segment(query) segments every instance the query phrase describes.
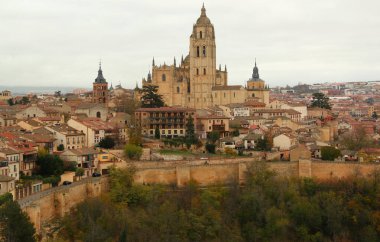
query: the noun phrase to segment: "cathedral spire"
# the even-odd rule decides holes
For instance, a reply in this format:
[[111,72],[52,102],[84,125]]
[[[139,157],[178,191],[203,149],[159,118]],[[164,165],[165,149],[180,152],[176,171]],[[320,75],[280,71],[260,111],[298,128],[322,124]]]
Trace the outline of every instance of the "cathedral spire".
[[227,66],[225,64],[225,70],[223,71],[227,72]]
[[176,67],[176,58],[174,56],[174,67]]
[[153,66],[155,66],[155,61],[153,56],[152,65]]
[[221,71],[221,64],[219,64],[219,71]]
[[255,65],[253,69],[252,79],[259,79],[259,72],[256,62],[256,57],[255,59]]
[[147,81],[150,82],[152,81],[150,69],[147,76]]
[[181,62],[181,66],[184,62],[183,55],[182,53]]
[[98,75],[97,78],[95,80],[96,83],[106,83],[106,80],[103,76],[101,65],[101,61],[100,60],[99,65]]
[[201,16],[206,16],[206,10],[203,2],[201,10]]

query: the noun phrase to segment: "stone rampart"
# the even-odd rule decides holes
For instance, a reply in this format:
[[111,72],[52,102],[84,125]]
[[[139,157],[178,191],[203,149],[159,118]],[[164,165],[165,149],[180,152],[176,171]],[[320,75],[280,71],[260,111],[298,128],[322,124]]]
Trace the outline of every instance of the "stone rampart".
[[[201,160],[184,161],[142,162],[134,162],[133,164],[137,169],[135,176],[135,182],[142,184],[153,184],[157,183],[171,185],[175,185],[181,187],[193,181],[202,186],[206,186],[218,184],[238,183],[242,185],[245,181],[245,175],[249,164],[258,160],[252,158],[239,158],[235,159]],[[72,184],[68,186],[62,186],[50,189],[19,200],[18,201],[21,207],[30,216],[31,220],[35,225],[37,232],[43,235],[43,224],[49,221],[53,218],[62,216],[69,211],[74,206],[87,198],[98,196],[103,192],[108,190],[108,180],[106,176],[99,178],[88,178]],[[366,176],[380,167],[378,163],[347,163],[312,161],[309,159],[300,159],[299,161],[285,162],[267,162],[270,169],[274,170],[277,174],[287,176],[312,177],[318,179],[341,178],[359,174]]]

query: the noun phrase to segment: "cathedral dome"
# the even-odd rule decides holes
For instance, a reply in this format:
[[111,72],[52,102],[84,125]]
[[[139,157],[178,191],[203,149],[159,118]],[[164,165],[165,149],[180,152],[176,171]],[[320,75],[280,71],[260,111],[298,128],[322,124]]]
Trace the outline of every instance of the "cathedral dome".
[[206,25],[211,24],[211,22],[209,18],[208,18],[206,14],[206,10],[203,4],[201,11],[201,16],[198,18],[196,23],[198,24],[196,25]]

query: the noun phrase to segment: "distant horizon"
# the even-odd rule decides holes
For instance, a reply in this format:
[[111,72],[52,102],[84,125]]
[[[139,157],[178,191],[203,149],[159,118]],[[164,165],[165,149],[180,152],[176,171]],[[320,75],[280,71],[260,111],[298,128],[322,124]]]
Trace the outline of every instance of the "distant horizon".
[[[34,85],[15,85],[11,86],[5,85],[0,85],[0,91],[7,90],[11,91],[13,95],[14,94],[25,94],[29,93],[40,94],[51,94],[55,92],[56,91],[60,91],[64,94],[67,93],[71,93],[73,90],[78,89],[85,89],[89,91],[93,90],[92,89],[92,85],[87,87],[79,86],[46,86],[40,85],[42,86]],[[380,82],[380,78],[379,80],[363,81],[333,81],[319,82],[311,83],[301,82],[297,84],[288,86],[293,87],[301,84],[302,85],[308,85],[336,83],[342,83],[365,82]],[[282,87],[286,87],[287,85],[279,85],[275,86],[270,86],[270,88]],[[129,88],[122,85],[123,88],[129,89],[133,89],[134,88]],[[32,89],[38,89],[36,90],[30,90]],[[115,85],[113,84],[113,86],[117,86]]]

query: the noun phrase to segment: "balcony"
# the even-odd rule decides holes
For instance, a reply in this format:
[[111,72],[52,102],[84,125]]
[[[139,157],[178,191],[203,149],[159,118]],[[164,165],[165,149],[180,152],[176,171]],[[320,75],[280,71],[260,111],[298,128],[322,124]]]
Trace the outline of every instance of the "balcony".
[[223,124],[221,125],[212,125],[212,130],[215,131],[225,131],[225,125]]

